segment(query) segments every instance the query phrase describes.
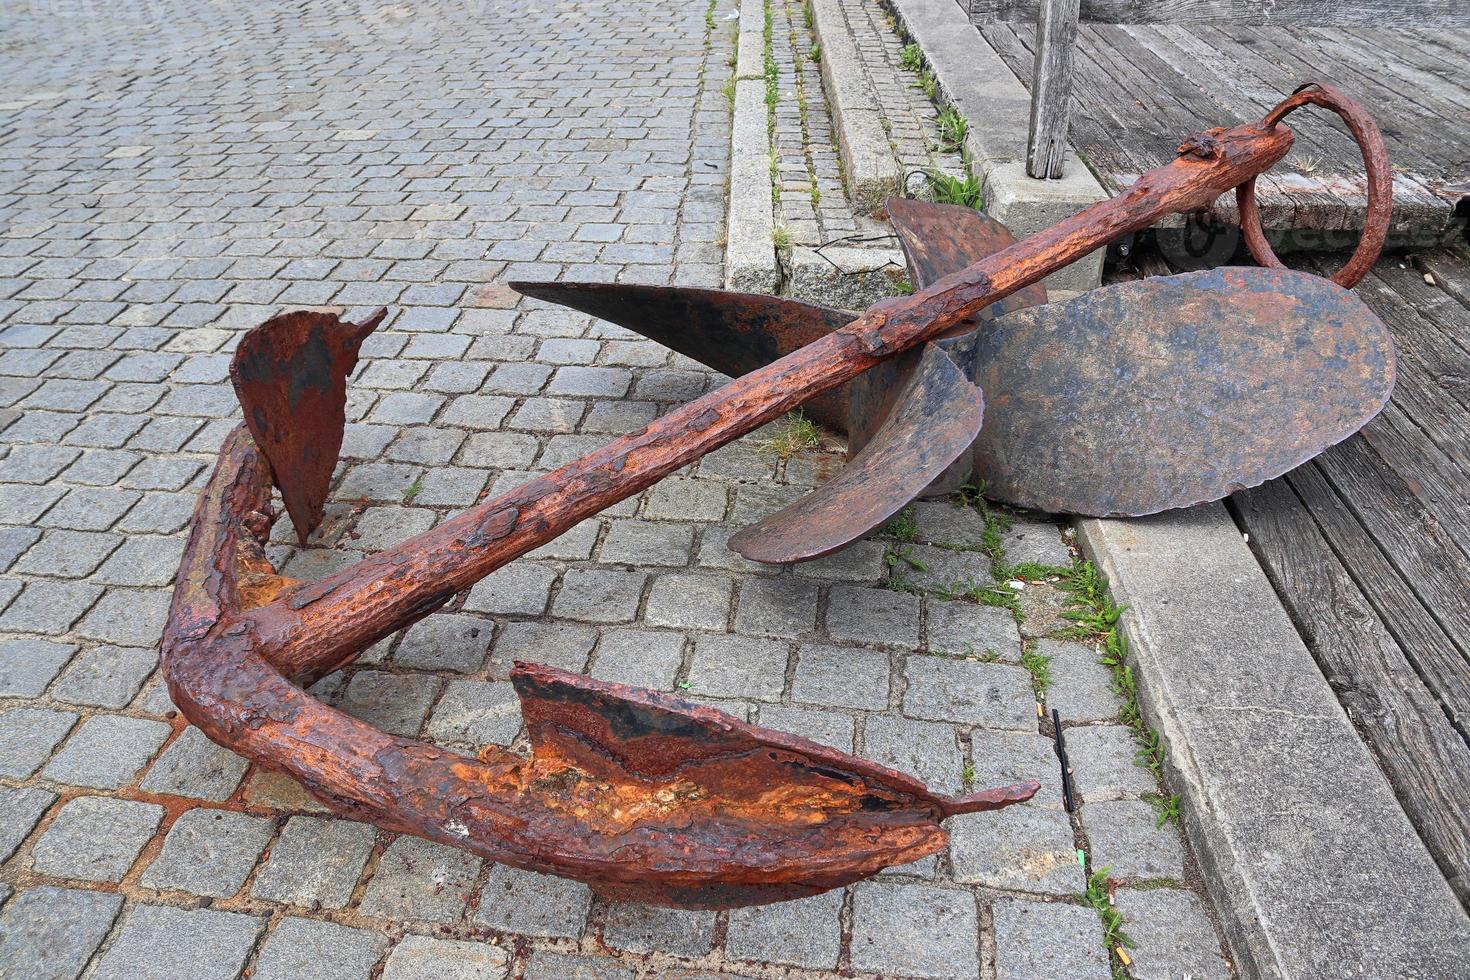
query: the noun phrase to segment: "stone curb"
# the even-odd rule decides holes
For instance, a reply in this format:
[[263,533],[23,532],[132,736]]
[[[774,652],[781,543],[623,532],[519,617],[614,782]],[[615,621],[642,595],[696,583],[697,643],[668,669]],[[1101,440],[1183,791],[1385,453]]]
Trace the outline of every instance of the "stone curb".
[[813,24],[821,49],[820,68],[841,156],[849,198],[860,214],[878,211],[887,198],[902,191],[902,173],[888,137],[878,100],[866,76],[861,56],[849,30],[838,0],[809,0],[813,16]]
[[[1038,180],[1026,176],[1024,159],[1029,130],[1030,96],[1023,84],[972,25],[956,0],[887,0],[903,32],[919,45],[945,99],[971,122],[966,139],[972,166],[983,187],[985,212],[1007,225],[1018,238],[1024,238],[1109,196],[1074,152],[1069,151],[1062,179]],[[1075,291],[1093,288],[1101,282],[1103,250],[1099,250],[1045,279],[1048,290]]]
[[731,131],[730,188],[727,209],[725,260],[725,284],[727,289],[773,294],[779,292],[780,274],[775,250],[770,141],[763,80],[764,10],[763,0],[741,0],[734,102]]
[[1414,830],[1222,504],[1135,520],[1078,520],[1079,543],[1110,583],[1114,601],[1128,608],[1122,619],[1144,716],[1164,740],[1167,784],[1181,795],[1183,818],[1240,974],[1248,977],[1459,976],[1470,941],[1470,921]]

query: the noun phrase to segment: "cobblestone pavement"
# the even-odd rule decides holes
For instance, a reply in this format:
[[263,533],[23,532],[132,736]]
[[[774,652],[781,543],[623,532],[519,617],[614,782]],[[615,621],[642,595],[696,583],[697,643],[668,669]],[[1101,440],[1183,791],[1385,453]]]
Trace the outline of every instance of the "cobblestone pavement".
[[[753,566],[724,549],[727,533],[831,473],[838,457],[820,447],[782,460],[762,433],[729,447],[513,564],[318,687],[319,694],[382,727],[465,748],[517,740],[520,724],[505,672],[518,656],[686,694],[912,771],[945,791],[1039,776],[1045,787],[1033,805],[953,820],[949,853],[807,901],[721,914],[665,911],[595,900],[581,885],[495,866],[459,851],[332,818],[291,783],[215,748],[176,716],[156,673],[156,645],[193,498],[236,411],[225,370],[237,332],[286,307],[395,308],[354,381],[344,465],[327,522],[304,551],[279,527],[275,557],[295,576],[320,576],[702,393],[719,379],[648,342],[576,314],[521,303],[499,283],[519,275],[719,284],[727,146],[728,10],[683,2],[100,4],[6,4],[0,159],[0,919],[0,977],[255,977],[493,978],[787,976],[1108,977],[1100,917],[1080,901],[1079,843],[1118,880],[1161,886],[1118,893],[1141,947],[1223,971],[1180,839],[1140,797],[1158,788],[1142,767],[1094,649],[1034,637],[1056,626],[1054,588],[1031,586],[1025,635],[1007,610],[940,596],[988,584],[1001,564],[1069,560],[1054,525],[1016,523],[995,553],[979,511],[945,502],[921,504],[895,532],[794,570]],[[1051,658],[1048,696],[1067,716],[1084,810],[1069,820],[1023,655]]]

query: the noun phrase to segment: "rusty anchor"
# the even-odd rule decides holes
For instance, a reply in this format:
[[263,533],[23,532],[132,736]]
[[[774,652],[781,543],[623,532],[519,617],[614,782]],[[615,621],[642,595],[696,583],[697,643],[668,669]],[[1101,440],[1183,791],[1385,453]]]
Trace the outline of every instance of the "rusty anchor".
[[[211,739],[265,766],[290,773],[337,814],[468,849],[509,865],[580,879],[605,896],[687,908],[728,908],[811,895],[941,850],[948,816],[994,810],[1031,797],[1035,782],[947,798],[894,770],[673,697],[523,662],[510,673],[530,737],[529,758],[491,746],[475,757],[381,731],[315,700],[301,686],[350,662],[373,643],[429,614],[485,575],[725,443],[805,403],[821,420],[844,427],[857,447],[849,469],[806,499],[742,532],[737,547],[766,561],[795,561],[828,552],[879,523],[913,497],[978,473],[999,499],[1085,513],[1185,505],[1276,474],[1356,430],[1380,408],[1392,384],[1393,350],[1386,331],[1346,290],[1376,257],[1387,221],[1388,185],[1381,141],[1364,111],[1330,86],[1306,86],[1261,123],[1209,131],[1122,194],[1019,242],[977,213],[897,201],[892,208],[919,290],[856,315],[767,297],[681,289],[523,285],[523,290],[627,325],[739,378],[602,448],[317,582],[280,577],[265,555],[275,484],[303,540],[320,521],[343,432],[346,380],[382,311],[356,325],[322,313],[288,313],[245,336],[231,366],[246,421],[227,438],[192,519],[163,641],[163,667],[174,703]],[[1278,269],[1225,269],[1101,290],[1070,303],[1044,307],[1040,279],[1112,240],[1245,187],[1286,154],[1293,140],[1280,117],[1309,101],[1342,113],[1365,147],[1370,187],[1369,230],[1338,284]],[[1139,436],[1111,455],[1072,450],[1068,439],[1097,450],[1085,427],[1129,424]],[[1163,405],[1128,402],[1131,385],[1169,386]]]

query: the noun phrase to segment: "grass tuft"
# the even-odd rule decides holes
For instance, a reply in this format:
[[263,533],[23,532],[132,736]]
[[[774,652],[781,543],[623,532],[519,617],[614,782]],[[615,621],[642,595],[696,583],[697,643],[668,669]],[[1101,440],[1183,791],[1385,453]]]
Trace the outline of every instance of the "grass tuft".
[[922,69],[922,55],[918,43],[910,43],[901,50],[899,63],[901,68],[916,73]]
[[787,415],[783,430],[767,443],[767,447],[781,459],[786,460],[801,451],[816,448],[820,443],[820,434],[814,422],[806,418],[802,412],[797,411]]
[[967,173],[960,178],[932,168],[924,171],[925,177],[929,184],[931,199],[937,203],[950,204],[979,209],[982,202],[982,192],[980,182],[973,174]]
[[968,120],[951,105],[943,108],[936,120],[940,138],[940,149],[948,153],[963,150],[968,129]]

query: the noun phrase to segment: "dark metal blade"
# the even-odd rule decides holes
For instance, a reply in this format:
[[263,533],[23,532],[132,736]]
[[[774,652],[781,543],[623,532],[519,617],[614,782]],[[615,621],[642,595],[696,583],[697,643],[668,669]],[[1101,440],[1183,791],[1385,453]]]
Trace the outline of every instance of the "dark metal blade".
[[1103,287],[1065,303],[1014,312],[995,319],[977,338],[978,382],[987,394],[987,420],[976,447],[976,468],[989,498],[1043,511],[1103,516],[1136,516],[1211,501],[1279,476],[1357,431],[1385,405],[1395,382],[1395,352],[1390,332],[1359,298],[1325,279],[1305,273],[1263,268],[1222,268]]
[[[885,206],[900,242],[914,287],[921,289],[1015,243],[1015,237],[1005,225],[971,208],[904,198],[889,198]],[[1038,283],[1016,292],[984,311],[992,316],[1009,310],[1047,303],[1046,287]]]
[[[629,329],[731,377],[739,377],[772,362],[852,321],[858,314],[773,296],[705,289],[618,283],[512,282],[509,286],[526,296],[566,306]],[[809,417],[840,432],[847,426],[847,390],[845,385],[808,403],[805,410]]]
[[728,547],[749,559],[769,563],[786,563],[810,560],[835,551],[878,526],[905,506],[971,446],[982,424],[984,397],[944,350],[932,344],[925,346],[912,380],[900,394],[895,411],[871,441],[837,476],[787,507],[730,536]]
[[341,446],[345,424],[346,380],[356,366],[360,344],[385,318],[387,309],[379,309],[362,323],[352,324],[331,313],[303,311],[278,316],[247,332],[238,345],[229,370],[250,434],[270,464],[273,481],[280,490],[287,510],[303,544],[322,519],[324,505]]

